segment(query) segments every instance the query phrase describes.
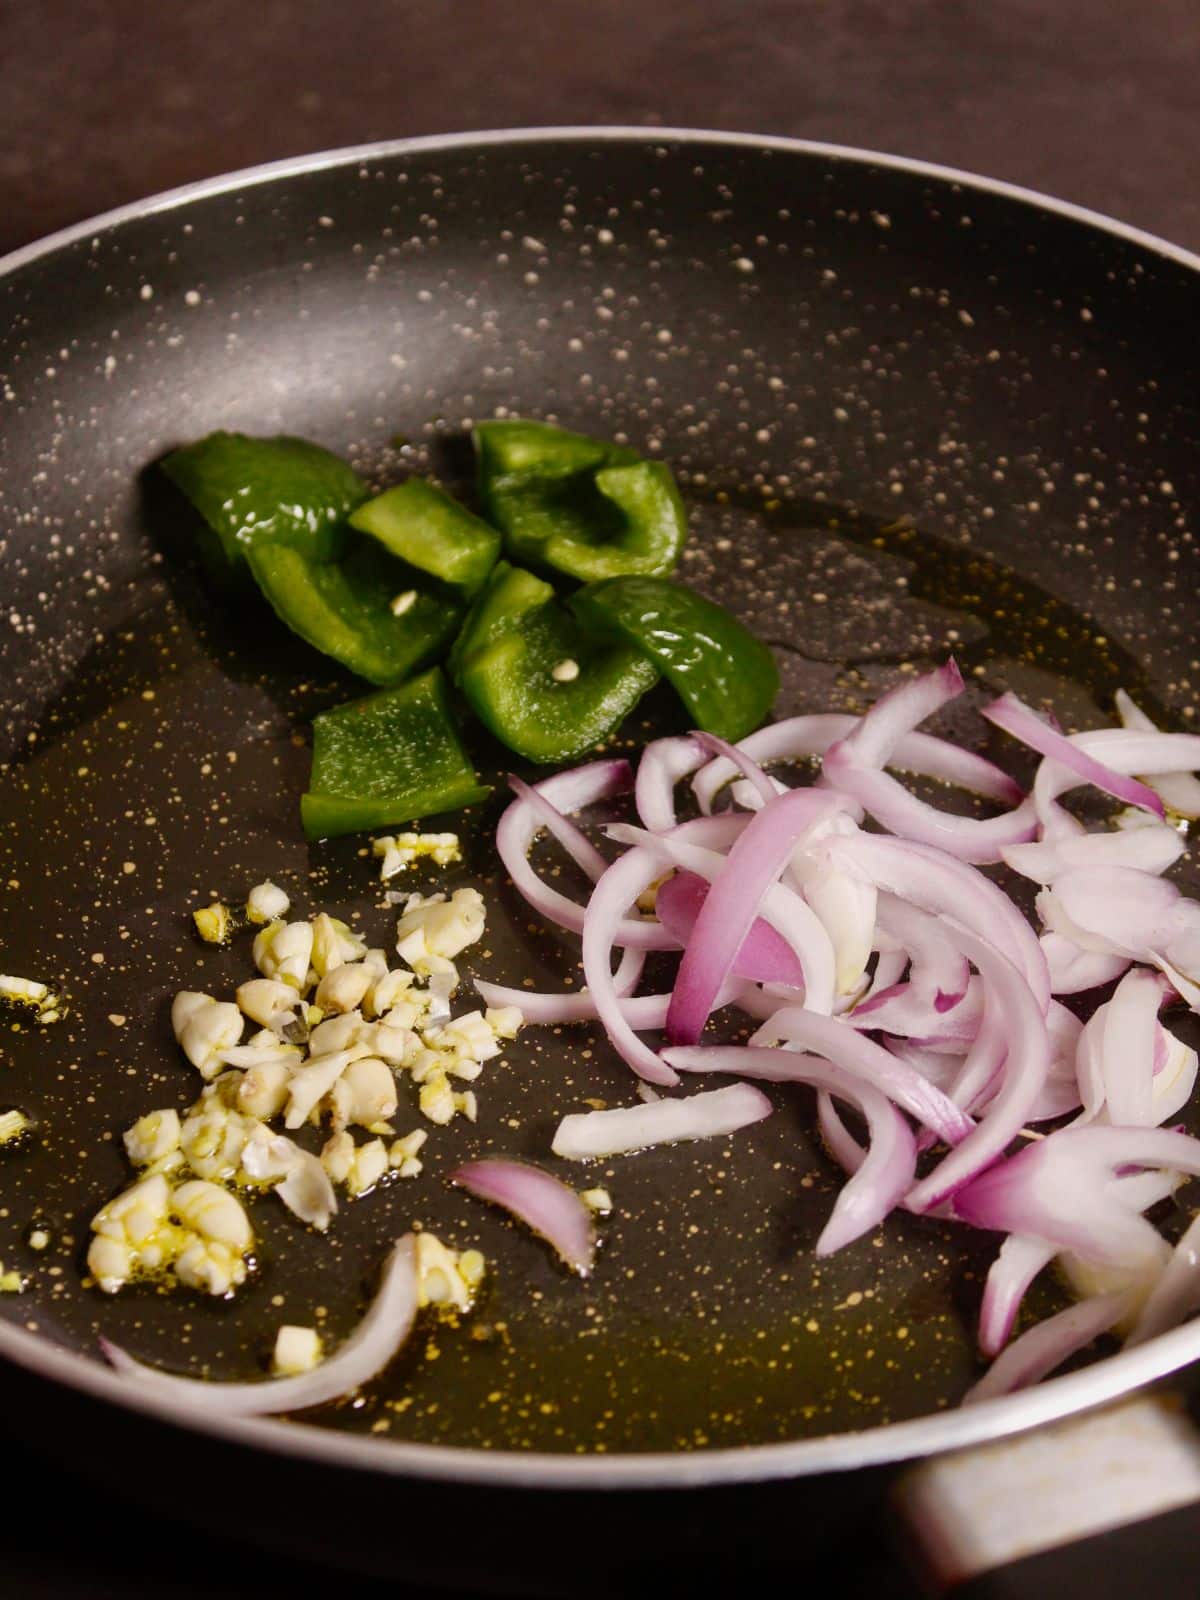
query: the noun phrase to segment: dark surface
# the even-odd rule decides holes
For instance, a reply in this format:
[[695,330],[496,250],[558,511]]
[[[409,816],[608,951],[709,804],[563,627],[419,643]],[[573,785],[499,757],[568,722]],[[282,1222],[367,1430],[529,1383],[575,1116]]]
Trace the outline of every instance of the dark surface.
[[[151,190],[279,155],[399,134],[533,122],[658,121],[786,132],[894,150],[1034,184],[1193,244],[1200,244],[1191,82],[1199,46],[1191,7],[1152,5],[1118,26],[1077,0],[1070,6],[853,6],[677,6],[657,17],[633,6],[223,6],[199,4],[153,16],[142,6],[10,5],[0,29],[7,95],[0,112],[0,248]],[[22,1593],[133,1592],[152,1581],[164,1593],[163,1559],[137,1548],[127,1512],[114,1500],[101,1535],[74,1560],[51,1531],[84,1516],[73,1481],[38,1470],[28,1518],[13,1517],[14,1533],[27,1532]],[[178,1562],[180,1593],[210,1593],[217,1587]],[[857,1592],[866,1572],[857,1556],[844,1567],[842,1592]],[[114,1527],[120,1530],[111,1572],[101,1578]],[[9,1384],[11,1409],[20,1417],[24,1386]],[[195,1535],[164,1540],[177,1551]]]

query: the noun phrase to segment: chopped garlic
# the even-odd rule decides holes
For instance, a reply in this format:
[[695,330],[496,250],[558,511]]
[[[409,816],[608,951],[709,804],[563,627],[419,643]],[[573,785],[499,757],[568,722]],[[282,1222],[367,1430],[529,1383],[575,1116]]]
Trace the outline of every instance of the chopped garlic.
[[0,1267],[0,1293],[22,1293],[26,1285],[20,1272],[13,1270],[4,1270]]
[[278,1377],[299,1375],[313,1370],[322,1361],[323,1347],[321,1338],[316,1329],[291,1325],[282,1325],[278,1330],[273,1352],[272,1371]]
[[289,1129],[298,1129],[310,1118],[346,1068],[351,1062],[369,1053],[366,1046],[357,1046],[317,1058],[296,1069],[289,1080],[285,1126]]
[[130,1161],[135,1167],[146,1167],[163,1160],[179,1148],[181,1125],[178,1113],[172,1108],[149,1112],[132,1125],[124,1134],[124,1145]]
[[389,1161],[392,1168],[403,1178],[416,1177],[423,1169],[423,1163],[420,1159],[418,1153],[423,1147],[429,1135],[425,1129],[418,1129],[405,1136],[394,1141],[389,1150]]
[[460,1253],[447,1248],[434,1234],[424,1231],[415,1235],[420,1307],[431,1306],[447,1310],[466,1311],[470,1309],[485,1272],[485,1260],[478,1250],[470,1250]]
[[354,1197],[361,1196],[373,1188],[389,1171],[388,1153],[382,1139],[375,1138],[356,1149],[353,1164],[346,1180],[347,1192]]
[[114,1198],[92,1219],[91,1227],[94,1237],[88,1250],[87,1264],[99,1287],[106,1293],[114,1293],[139,1270],[154,1272],[170,1265],[178,1251],[178,1231],[172,1226],[169,1215],[171,1192],[166,1178],[160,1174],[143,1179]]
[[48,997],[49,991],[47,985],[38,981],[0,974],[0,999],[11,1003],[38,1006]]
[[250,889],[246,903],[246,914],[249,921],[254,924],[259,925],[284,918],[290,907],[290,901],[287,893],[268,879]]
[[395,1113],[397,1105],[396,1082],[389,1067],[379,1058],[363,1057],[351,1063],[334,1086],[335,1106],[335,1120],[369,1127],[374,1123],[384,1121]]
[[256,978],[243,983],[236,990],[237,1004],[247,1017],[277,1034],[290,1022],[294,1020],[300,997],[292,986],[271,978]]
[[409,896],[397,926],[396,952],[415,971],[424,974],[453,972],[452,959],[483,934],[485,923],[485,910],[482,898],[478,891],[470,887],[456,889],[448,901],[443,893],[427,898],[417,895]]
[[311,964],[320,979],[345,963],[358,961],[366,954],[366,946],[345,923],[322,912],[315,916],[311,921],[312,937],[310,956]]
[[21,1110],[13,1108],[0,1114],[0,1146],[18,1141],[32,1126],[31,1119]]
[[484,1016],[486,1021],[492,1029],[496,1037],[511,1040],[516,1038],[519,1031],[524,1025],[524,1016],[518,1007],[510,1005],[503,1007],[485,1009]]
[[603,1186],[580,1191],[580,1197],[587,1206],[596,1213],[603,1215],[610,1213],[613,1209],[613,1203],[609,1193]]
[[374,974],[360,963],[344,963],[331,968],[321,979],[316,991],[315,999],[317,1004],[324,1012],[344,1013],[353,1012],[360,1006],[374,982]]
[[454,833],[423,833],[409,831],[395,836],[383,836],[372,841],[373,855],[383,858],[380,873],[380,881],[387,881],[420,858],[430,858],[436,865],[443,866],[462,860],[459,836]]
[[456,1112],[456,1098],[444,1071],[439,1069],[428,1077],[421,1087],[418,1102],[421,1113],[434,1123],[440,1125],[449,1124]]
[[238,1006],[229,1002],[218,1002],[206,995],[185,991],[177,995],[172,1008],[172,1019],[178,1041],[186,1056],[207,1081],[221,1071],[222,1053],[238,1045],[243,1029],[243,1018]]
[[255,964],[262,975],[286,984],[301,995],[307,990],[309,968],[313,950],[314,934],[313,926],[307,922],[284,922],[276,920],[265,925],[255,937],[252,951]]
[[211,1183],[236,1180],[241,1169],[243,1152],[254,1130],[254,1120],[226,1105],[217,1096],[197,1102],[180,1126],[178,1145],[191,1171]]
[[248,1116],[266,1121],[280,1114],[287,1102],[289,1080],[292,1072],[286,1062],[275,1057],[253,1065],[244,1073],[237,1090],[237,1108]]
[[215,901],[207,907],[193,912],[193,920],[198,934],[207,943],[218,945],[226,943],[230,937],[234,926],[230,909],[223,903]]
[[574,658],[563,658],[554,664],[551,670],[551,676],[554,681],[560,683],[569,683],[575,681],[580,676],[580,665]]
[[320,1161],[329,1177],[336,1183],[345,1183],[354,1165],[355,1147],[352,1136],[343,1130],[334,1134],[326,1143],[320,1152]]
[[394,616],[400,617],[408,613],[417,602],[418,592],[414,589],[409,589],[394,596],[390,603],[390,610]]

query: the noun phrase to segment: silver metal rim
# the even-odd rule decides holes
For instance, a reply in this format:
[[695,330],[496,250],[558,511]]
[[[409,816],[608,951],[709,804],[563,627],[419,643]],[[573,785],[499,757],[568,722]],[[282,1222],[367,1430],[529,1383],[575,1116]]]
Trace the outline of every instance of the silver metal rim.
[[[1200,1360],[1200,1322],[1186,1325],[1141,1346],[1025,1392],[970,1407],[858,1432],[782,1443],[696,1452],[577,1456],[454,1448],[340,1433],[301,1422],[178,1415],[171,1401],[85,1357],[11,1323],[0,1322],[0,1355],[39,1375],[99,1399],[235,1443],[324,1465],[394,1475],[511,1487],[605,1490],[699,1487],[805,1476],[879,1465],[995,1440],[1107,1402]],[[555,143],[704,143],[811,156],[905,172],[971,191],[998,195],[1112,235],[1200,274],[1200,255],[1091,210],[1021,187],[947,167],[851,147],[787,138],[689,129],[628,127],[550,127],[415,138],[352,147],[270,163],[174,189],[74,225],[0,258],[0,280],[70,246],[134,221],[186,207],[200,200],[343,166],[427,152]]]

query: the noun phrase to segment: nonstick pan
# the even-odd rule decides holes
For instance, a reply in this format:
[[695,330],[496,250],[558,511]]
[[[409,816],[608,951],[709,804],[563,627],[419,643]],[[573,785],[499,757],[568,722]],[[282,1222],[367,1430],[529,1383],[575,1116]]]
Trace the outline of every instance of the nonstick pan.
[[[776,650],[785,684],[778,712],[862,707],[905,670],[956,652],[978,696],[1006,687],[1049,698],[1071,726],[1101,725],[1122,684],[1167,726],[1186,726],[1195,704],[1200,426],[1189,346],[1200,262],[1159,241],[1040,197],[915,163],[782,140],[645,130],[569,130],[409,141],[263,168],[152,199],[0,262],[0,969],[51,978],[71,1001],[63,1024],[0,1036],[1,1098],[36,1115],[38,1137],[1,1164],[0,1261],[27,1274],[29,1291],[0,1302],[0,1351],[32,1374],[56,1430],[155,1430],[161,1406],[131,1400],[95,1355],[98,1330],[174,1369],[240,1378],[256,1371],[279,1322],[322,1320],[331,1337],[348,1331],[385,1243],[417,1219],[457,1244],[478,1243],[495,1267],[476,1338],[430,1333],[361,1402],[298,1421],[214,1424],[173,1453],[191,1466],[237,1447],[267,1485],[318,1471],[327,1497],[402,1477],[413,1508],[444,1498],[443,1479],[475,1485],[489,1553],[427,1549],[409,1568],[522,1584],[588,1522],[597,1488],[617,1538],[573,1576],[577,1593],[598,1591],[621,1569],[652,1487],[663,1570],[735,1549],[754,1565],[800,1492],[815,1511],[825,1475],[991,1438],[1095,1404],[1188,1364],[1200,1351],[1194,1326],[986,1408],[953,1409],[977,1370],[971,1330],[992,1241],[911,1217],[818,1265],[811,1254],[836,1182],[807,1108],[792,1100],[736,1142],[663,1150],[605,1168],[617,1205],[599,1271],[586,1287],[559,1274],[539,1246],[440,1181],[451,1165],[477,1150],[540,1155],[562,1110],[629,1097],[624,1071],[593,1035],[564,1031],[522,1044],[481,1086],[482,1117],[432,1140],[425,1174],[347,1207],[327,1241],[260,1206],[264,1270],[229,1306],[136,1289],[110,1301],[79,1285],[88,1216],[128,1179],[119,1134],[142,1110],[195,1097],[165,1020],[176,988],[227,989],[247,971],[246,947],[211,952],[191,937],[189,912],[214,894],[235,898],[269,873],[303,910],[340,909],[383,944],[391,920],[360,838],[306,847],[297,820],[311,714],[357,691],[257,607],[215,596],[184,558],[185,522],[152,468],[165,449],[217,427],[308,436],[344,453],[378,485],[423,468],[470,495],[466,433],[475,418],[522,413],[632,442],[676,468],[694,530],[683,576],[733,606]],[[464,827],[465,863],[410,885],[481,884],[491,916],[479,973],[551,987],[574,975],[577,951],[534,937],[492,854],[497,800]],[[324,1536],[285,1513],[264,1486],[257,1524],[314,1545]],[[631,745],[680,724],[664,694],[624,730]],[[31,1227],[51,1233],[49,1251],[30,1251]],[[981,742],[965,712],[950,730]],[[543,1546],[527,1543],[535,1502]]]

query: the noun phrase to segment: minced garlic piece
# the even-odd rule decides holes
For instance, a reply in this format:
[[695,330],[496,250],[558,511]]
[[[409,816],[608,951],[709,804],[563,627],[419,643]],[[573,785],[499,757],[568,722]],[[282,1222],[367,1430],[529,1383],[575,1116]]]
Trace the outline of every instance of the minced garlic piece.
[[284,918],[291,906],[287,893],[268,879],[251,889],[247,897],[246,906],[246,914],[249,921],[254,924],[259,925]]
[[19,1294],[23,1292],[25,1287],[25,1282],[20,1272],[15,1270],[4,1270],[0,1267],[0,1293],[12,1293]]
[[409,896],[397,926],[396,948],[402,959],[415,971],[424,975],[436,973],[453,974],[453,958],[482,935],[485,924],[485,906],[478,890],[468,887],[455,890],[449,901],[443,893],[426,898],[416,894]]
[[177,1112],[169,1108],[149,1113],[141,1118],[124,1133],[124,1144],[128,1156],[134,1167],[145,1167],[161,1161],[177,1150],[180,1142],[181,1121]]
[[386,881],[404,870],[416,860],[422,858],[431,859],[438,867],[462,860],[459,836],[454,833],[433,833],[405,832],[394,836],[383,836],[372,841],[372,849],[375,857],[382,857],[380,880]]
[[272,1370],[275,1376],[295,1376],[311,1371],[322,1361],[323,1347],[320,1334],[313,1328],[290,1325],[282,1325],[278,1330],[273,1351]]
[[0,974],[0,1001],[30,1009],[34,1012],[39,1025],[46,1025],[61,1020],[67,1009],[62,995],[56,993],[45,983],[16,976]]
[[0,1145],[9,1144],[21,1138],[32,1126],[31,1119],[22,1111],[14,1108],[0,1114]]
[[417,1129],[407,1135],[395,1140],[389,1149],[389,1161],[393,1170],[397,1171],[401,1178],[417,1177],[423,1169],[423,1164],[418,1155],[428,1138],[428,1132],[423,1129]]
[[205,942],[216,945],[221,945],[227,942],[234,928],[233,918],[228,906],[220,902],[214,902],[207,907],[193,912],[193,920],[198,934]]
[[485,1259],[478,1250],[470,1250],[459,1253],[448,1248],[433,1234],[423,1231],[416,1235],[417,1264],[420,1306],[456,1311],[470,1310],[486,1269]]
[[596,1187],[580,1192],[580,1198],[590,1209],[599,1214],[604,1215],[610,1213],[613,1208],[613,1204],[610,1193],[603,1187]]

